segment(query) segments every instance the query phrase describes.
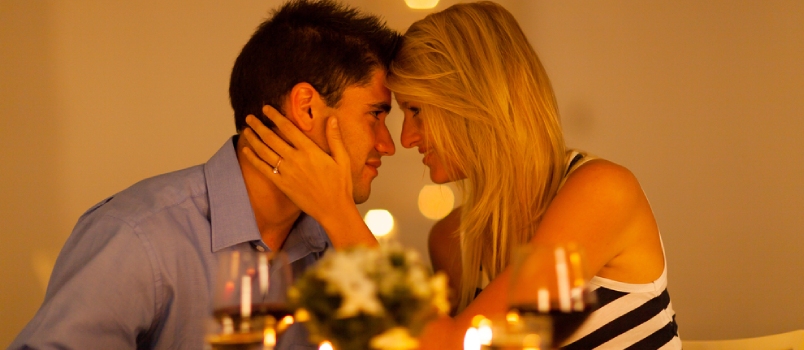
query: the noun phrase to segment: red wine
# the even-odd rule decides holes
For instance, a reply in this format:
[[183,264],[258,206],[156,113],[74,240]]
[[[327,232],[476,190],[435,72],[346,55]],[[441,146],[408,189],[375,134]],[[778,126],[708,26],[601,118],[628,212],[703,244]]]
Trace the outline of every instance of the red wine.
[[[292,313],[288,306],[282,303],[260,303],[258,304],[252,304],[250,318],[253,319],[262,318],[266,316],[272,316],[275,321],[278,321],[282,319],[286,316],[292,315]],[[212,313],[217,320],[222,321],[224,317],[228,317],[232,319],[233,323],[236,325],[242,321],[240,305],[217,309]]]
[[515,305],[511,307],[511,311],[515,311],[521,315],[547,315],[552,321],[553,328],[552,341],[553,345],[556,347],[564,343],[583,323],[586,319],[596,308],[596,303],[587,303],[581,311],[571,310],[568,312],[563,312],[558,309],[557,305],[551,305],[550,311],[541,313],[535,305]]
[[278,321],[291,314],[290,310],[285,304],[279,303],[252,304],[250,317],[246,318],[242,317],[240,305],[216,309],[213,313],[214,318],[219,322],[219,329],[217,334],[208,334],[206,340],[211,346],[213,350],[248,350],[263,349],[262,345],[266,340],[266,329],[273,330],[274,343],[277,335],[282,331],[282,327],[277,327]]

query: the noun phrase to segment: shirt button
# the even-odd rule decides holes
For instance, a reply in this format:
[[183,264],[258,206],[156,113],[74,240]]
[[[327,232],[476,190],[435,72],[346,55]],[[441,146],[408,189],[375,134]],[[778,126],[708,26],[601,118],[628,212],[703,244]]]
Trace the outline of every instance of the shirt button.
[[265,251],[265,248],[259,245],[255,245],[257,246],[255,247],[258,251],[263,252]]

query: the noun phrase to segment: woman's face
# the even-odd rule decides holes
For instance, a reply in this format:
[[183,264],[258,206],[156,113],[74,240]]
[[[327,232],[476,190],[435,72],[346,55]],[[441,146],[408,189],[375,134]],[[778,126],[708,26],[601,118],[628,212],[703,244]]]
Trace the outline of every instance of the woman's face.
[[412,148],[416,147],[423,156],[422,162],[430,169],[430,180],[437,184],[443,184],[459,179],[450,179],[446,167],[435,153],[435,149],[432,145],[432,138],[424,128],[423,117],[420,104],[409,102],[403,95],[397,95],[397,101],[403,112],[404,116],[401,138],[401,144],[406,148]]

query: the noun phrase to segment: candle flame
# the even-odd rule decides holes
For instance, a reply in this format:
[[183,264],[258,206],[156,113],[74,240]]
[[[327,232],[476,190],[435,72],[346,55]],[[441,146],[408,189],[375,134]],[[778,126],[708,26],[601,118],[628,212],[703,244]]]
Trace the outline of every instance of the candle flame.
[[280,333],[287,329],[287,328],[295,322],[294,317],[290,315],[286,316],[280,320],[277,326],[277,329]]
[[467,331],[464,340],[464,350],[481,350],[481,345],[478,331],[475,327],[470,327]]
[[523,342],[523,350],[540,350],[541,348],[541,337],[537,334],[529,334],[524,337]]
[[275,346],[276,344],[276,332],[273,328],[269,327],[264,329],[264,342],[263,344],[267,346]]
[[478,334],[479,342],[483,345],[491,345],[492,337],[492,329],[489,321],[488,324],[481,324],[479,328],[478,329]]
[[510,324],[514,324],[519,322],[519,315],[517,312],[511,311],[506,314],[506,319]]

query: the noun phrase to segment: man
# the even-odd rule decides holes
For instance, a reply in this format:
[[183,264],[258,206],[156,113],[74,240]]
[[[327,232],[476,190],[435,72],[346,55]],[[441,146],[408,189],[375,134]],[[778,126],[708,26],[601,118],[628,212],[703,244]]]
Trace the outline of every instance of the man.
[[[384,87],[382,79],[400,36],[375,18],[329,1],[296,0],[284,5],[257,29],[235,62],[230,83],[230,96],[238,132],[207,163],[142,181],[90,208],[79,220],[56,262],[44,301],[38,313],[13,342],[9,349],[202,349],[206,321],[211,314],[211,297],[217,254],[228,251],[285,251],[295,273],[313,264],[327,248],[351,245],[356,240],[345,236],[329,237],[317,222],[299,210],[273,183],[244,159],[245,139],[238,136],[246,129],[245,116],[258,114],[266,125],[271,123],[261,112],[265,104],[281,110],[315,142],[324,145],[327,117],[336,116],[351,164],[377,164],[380,157],[394,154],[394,146],[384,120],[390,108],[390,92]],[[366,172],[362,166],[352,167],[356,202],[366,200],[375,172]],[[310,346],[302,327],[293,326],[279,339],[277,349]]]

